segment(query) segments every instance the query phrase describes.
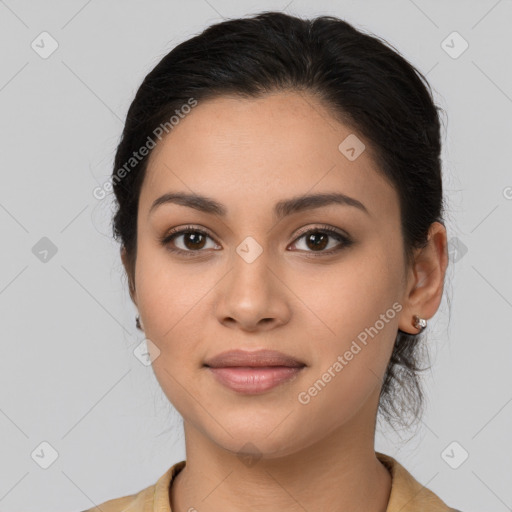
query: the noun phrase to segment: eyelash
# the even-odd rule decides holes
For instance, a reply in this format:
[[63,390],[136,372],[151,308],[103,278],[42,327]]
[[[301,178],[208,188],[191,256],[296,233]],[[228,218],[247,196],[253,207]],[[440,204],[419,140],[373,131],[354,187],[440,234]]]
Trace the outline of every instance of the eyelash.
[[[325,225],[309,229],[298,234],[293,243],[294,244],[300,239],[312,233],[322,233],[330,236],[343,243],[341,247],[327,251],[321,251],[315,254],[315,251],[307,251],[314,254],[306,257],[312,257],[314,258],[322,256],[331,255],[340,251],[344,248],[347,248],[354,243],[350,238],[342,234],[333,228]],[[160,238],[160,243],[168,250],[173,253],[181,254],[187,257],[194,257],[195,253],[206,252],[202,250],[184,250],[171,247],[170,243],[177,237],[189,233],[198,233],[213,239],[213,238],[207,231],[191,226],[186,226],[178,230],[173,230]]]

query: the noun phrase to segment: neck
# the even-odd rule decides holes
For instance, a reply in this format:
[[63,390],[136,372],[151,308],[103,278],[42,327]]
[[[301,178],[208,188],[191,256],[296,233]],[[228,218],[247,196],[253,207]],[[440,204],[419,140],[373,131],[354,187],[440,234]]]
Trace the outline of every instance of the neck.
[[175,478],[170,490],[170,504],[173,512],[184,512],[191,510],[234,512],[249,510],[257,512],[269,512],[286,510],[292,512],[317,511],[386,512],[391,489],[391,476],[385,467],[377,458],[374,448],[375,422],[369,427],[368,420],[362,421],[363,415],[357,415],[352,420],[331,432],[320,440],[286,455],[275,457],[260,453],[255,457],[240,457],[239,453],[224,449],[190,424],[185,421],[186,465]]

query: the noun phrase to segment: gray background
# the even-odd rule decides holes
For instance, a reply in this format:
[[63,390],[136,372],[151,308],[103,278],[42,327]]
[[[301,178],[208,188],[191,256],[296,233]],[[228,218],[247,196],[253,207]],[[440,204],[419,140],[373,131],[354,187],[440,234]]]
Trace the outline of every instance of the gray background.
[[[452,506],[468,512],[512,510],[512,387],[511,383],[512,243],[512,177],[510,159],[512,100],[511,49],[512,1],[435,1],[244,1],[223,0],[155,1],[29,1],[0,0],[0,157],[1,161],[0,218],[2,249],[0,256],[0,313],[3,340],[0,370],[0,511],[78,511],[151,485],[173,464],[185,456],[181,419],[160,390],[150,366],[144,366],[132,353],[145,337],[134,326],[135,309],[129,298],[117,247],[110,234],[111,199],[96,200],[91,191],[108,179],[127,108],[144,76],[175,45],[225,17],[236,17],[272,9],[305,16],[332,14],[386,39],[426,75],[434,90],[436,102],[446,110],[443,157],[451,258],[443,303],[428,328],[433,369],[424,376],[428,408],[417,431],[404,433],[407,443],[385,429],[377,435],[376,449],[395,456],[416,478]],[[45,59],[30,46],[45,30],[59,43],[56,51]],[[449,36],[456,30],[470,46],[456,59],[445,51],[460,52],[462,41]],[[470,456],[455,470],[447,462],[460,462],[464,449]],[[45,470],[40,465],[50,461],[54,449],[58,458]],[[41,260],[50,243],[58,250]]]

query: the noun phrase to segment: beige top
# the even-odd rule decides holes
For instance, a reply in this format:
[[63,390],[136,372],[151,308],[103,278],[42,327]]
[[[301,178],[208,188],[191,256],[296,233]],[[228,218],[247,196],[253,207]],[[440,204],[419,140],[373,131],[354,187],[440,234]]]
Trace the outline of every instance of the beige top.
[[[390,456],[376,452],[376,457],[389,469],[392,479],[391,495],[385,512],[449,512],[454,510],[448,506],[430,490],[420,484],[400,463]],[[183,460],[170,467],[158,480],[155,484],[148,487],[135,494],[110,500],[82,512],[172,512],[169,500],[169,490],[174,478],[185,465],[187,461]]]

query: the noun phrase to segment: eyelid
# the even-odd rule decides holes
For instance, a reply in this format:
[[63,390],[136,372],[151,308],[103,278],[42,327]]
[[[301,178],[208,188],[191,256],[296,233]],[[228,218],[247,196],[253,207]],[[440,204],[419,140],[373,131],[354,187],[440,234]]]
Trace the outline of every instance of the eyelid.
[[207,235],[217,243],[216,238],[207,228],[200,227],[193,225],[184,225],[186,226],[181,226],[172,229],[166,232],[161,238],[161,242],[163,242],[171,237],[175,235],[181,235],[187,232],[198,232]]
[[325,231],[331,234],[335,234],[347,239],[350,239],[349,235],[337,228],[335,228],[329,225],[321,224],[320,225],[310,226],[305,227],[298,230],[294,233],[294,242],[300,237],[310,232],[320,231],[321,232]]

